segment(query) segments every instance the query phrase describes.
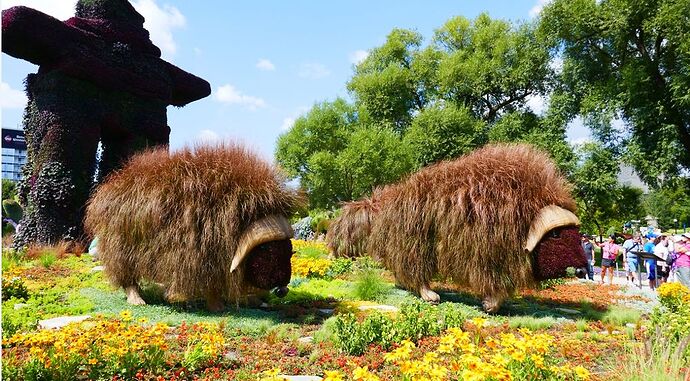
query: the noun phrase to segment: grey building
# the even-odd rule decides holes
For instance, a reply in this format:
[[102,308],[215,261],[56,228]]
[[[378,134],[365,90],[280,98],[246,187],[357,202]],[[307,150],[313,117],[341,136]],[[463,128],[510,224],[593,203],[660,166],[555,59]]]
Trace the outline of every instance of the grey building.
[[8,179],[16,182],[17,181],[21,180],[21,170],[27,159],[27,148],[24,133],[22,130],[18,130],[2,128],[2,179]]

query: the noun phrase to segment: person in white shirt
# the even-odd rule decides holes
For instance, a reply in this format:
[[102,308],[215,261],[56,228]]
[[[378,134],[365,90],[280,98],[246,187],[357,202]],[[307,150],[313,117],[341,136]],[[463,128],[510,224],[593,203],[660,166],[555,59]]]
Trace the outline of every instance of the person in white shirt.
[[669,254],[669,240],[667,236],[661,235],[655,241],[656,243],[653,254],[662,259],[657,261],[657,273],[658,279],[660,284],[668,281],[669,271],[670,273],[670,268],[665,261]]

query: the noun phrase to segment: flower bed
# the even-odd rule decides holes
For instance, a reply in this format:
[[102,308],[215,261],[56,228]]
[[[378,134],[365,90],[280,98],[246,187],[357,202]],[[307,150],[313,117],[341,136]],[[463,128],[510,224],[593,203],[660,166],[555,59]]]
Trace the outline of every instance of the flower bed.
[[[432,307],[405,291],[393,288],[391,276],[366,257],[354,260],[332,259],[323,243],[294,241],[293,283],[286,299],[269,298],[261,308],[236,307],[215,315],[189,305],[171,306],[161,300],[145,306],[127,306],[122,290],[111,290],[89,256],[59,258],[47,268],[38,260],[27,259],[8,266],[3,287],[15,297],[3,302],[3,379],[124,379],[165,380],[222,379],[245,380],[274,379],[281,374],[317,375],[331,379],[407,380],[418,379],[615,380],[624,364],[630,364],[630,348],[641,348],[644,341],[657,337],[649,332],[659,332],[669,345],[680,348],[688,333],[690,291],[672,283],[658,288],[661,303],[648,320],[640,313],[622,313],[616,305],[621,299],[641,299],[639,295],[620,295],[621,288],[574,282],[552,285],[549,289],[524,292],[505,303],[504,315],[488,316],[479,311],[479,300],[441,282],[432,286],[441,292],[444,303]],[[374,270],[388,289],[376,302],[356,297],[357,274],[364,269]],[[98,317],[55,331],[36,331],[37,319],[88,313]],[[398,308],[398,312],[379,312],[369,308],[379,303]],[[682,347],[681,363],[687,365],[687,347]],[[626,323],[635,323],[635,328],[626,327]]]
[[185,324],[175,329],[161,323],[147,325],[145,319],[133,323],[130,311],[122,311],[119,319],[106,319],[102,317],[82,323],[74,323],[56,331],[42,330],[37,332],[19,333],[3,341],[3,378],[19,380],[26,379],[46,379],[63,380],[84,378],[91,379],[111,378],[116,379],[143,379],[150,375],[173,374],[180,371],[204,369],[213,367],[224,350],[225,339],[218,324],[199,323],[189,326]]

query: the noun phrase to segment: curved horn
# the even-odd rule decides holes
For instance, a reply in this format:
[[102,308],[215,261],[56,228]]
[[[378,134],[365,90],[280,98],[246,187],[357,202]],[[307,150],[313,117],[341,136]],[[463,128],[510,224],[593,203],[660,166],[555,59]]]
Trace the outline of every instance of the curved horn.
[[579,220],[575,214],[565,209],[555,205],[550,205],[541,209],[531,224],[524,248],[528,252],[533,251],[536,246],[545,234],[554,228],[571,225],[580,225]]
[[276,215],[271,215],[254,222],[245,230],[240,238],[231,266],[231,273],[239,266],[254,247],[266,242],[292,238],[293,234],[292,228],[288,221],[284,216]]

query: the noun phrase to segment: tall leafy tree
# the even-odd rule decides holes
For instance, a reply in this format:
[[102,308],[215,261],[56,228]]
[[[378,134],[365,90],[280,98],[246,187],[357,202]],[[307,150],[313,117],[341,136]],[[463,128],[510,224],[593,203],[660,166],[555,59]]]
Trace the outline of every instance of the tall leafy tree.
[[507,21],[492,19],[486,14],[482,14],[472,21],[460,16],[452,18],[436,31],[433,47],[442,52],[437,75],[440,96],[445,100],[470,108],[476,117],[488,122],[494,122],[503,114],[524,107],[528,97],[543,94],[547,91],[547,84],[552,72],[549,66],[550,54],[543,39],[539,39],[532,24],[515,26]]
[[[621,152],[628,151],[628,158],[645,180],[654,185],[660,177],[668,179],[690,168],[690,61],[690,0],[555,0],[543,8],[540,24],[540,33],[550,39],[552,48],[563,55],[562,87],[558,91],[560,97],[569,96],[574,110],[582,114],[597,136]],[[612,125],[611,120],[617,117],[623,120],[623,126]]]
[[643,217],[642,198],[642,190],[620,185],[618,181],[619,161],[613,151],[605,147],[602,143],[590,142],[577,148],[578,163],[571,177],[574,187],[574,194],[578,204],[578,209],[583,231],[593,231],[601,235],[605,233],[610,226],[618,227],[628,220]]
[[676,180],[665,183],[663,187],[650,191],[644,198],[644,204],[647,214],[656,217],[660,226],[665,229],[687,226],[690,226],[690,180],[686,179],[676,179]]
[[394,29],[381,46],[373,48],[367,58],[355,67],[353,76],[347,85],[354,101],[351,105],[341,100],[317,105],[278,141],[277,159],[293,177],[299,177],[311,195],[312,202],[321,207],[366,194],[373,186],[392,181],[411,170],[442,160],[455,158],[490,141],[528,141],[545,148],[565,170],[573,159],[572,151],[565,141],[565,125],[568,117],[538,116],[528,111],[527,102],[531,97],[547,94],[554,73],[549,64],[551,55],[545,40],[538,35],[533,24],[518,25],[482,14],[472,21],[463,17],[453,17],[437,30],[429,44],[424,46],[420,33],[403,29]]
[[470,151],[485,143],[486,139],[484,131],[486,124],[472,116],[469,110],[464,107],[457,107],[450,104],[443,107],[433,106],[421,111],[414,119],[410,128],[406,133],[404,139],[411,147],[416,164],[421,167],[445,159],[457,157]]
[[358,198],[369,193],[374,187],[395,181],[412,170],[412,157],[407,145],[402,142],[398,134],[390,129],[360,123],[352,106],[341,99],[331,102],[325,102],[314,106],[306,115],[299,118],[291,130],[281,135],[278,140],[276,154],[276,158],[291,178],[299,178],[302,186],[310,194],[310,207],[326,209],[334,207],[340,202]]

